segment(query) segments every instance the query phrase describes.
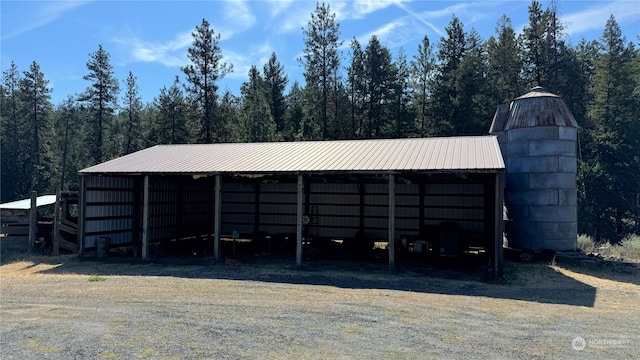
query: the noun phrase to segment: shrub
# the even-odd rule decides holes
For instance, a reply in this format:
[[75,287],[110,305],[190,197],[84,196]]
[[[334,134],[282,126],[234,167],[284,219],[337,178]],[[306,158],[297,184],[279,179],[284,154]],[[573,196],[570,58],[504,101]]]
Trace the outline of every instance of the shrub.
[[627,260],[633,260],[640,261],[640,235],[631,234],[627,236],[617,244],[611,244],[610,242],[606,241],[602,243],[596,243],[591,236],[584,234],[580,234],[578,237],[578,248],[586,254],[595,253],[605,256],[610,256]]
[[614,246],[615,252],[620,257],[626,260],[640,260],[640,235],[631,234],[625,237],[619,244]]
[[596,252],[597,245],[591,236],[585,234],[581,234],[579,235],[578,236],[577,243],[578,249],[579,249],[585,253],[592,253]]

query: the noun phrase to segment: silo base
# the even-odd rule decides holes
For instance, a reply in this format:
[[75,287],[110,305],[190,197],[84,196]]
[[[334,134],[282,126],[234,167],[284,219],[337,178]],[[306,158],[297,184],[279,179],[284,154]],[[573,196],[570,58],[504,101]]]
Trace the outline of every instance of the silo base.
[[518,222],[508,223],[506,227],[506,247],[514,249],[525,250],[530,250],[536,252],[540,252],[548,250],[555,252],[571,252],[576,250],[577,246],[577,225],[575,222],[563,223],[545,223],[527,222],[520,221]]

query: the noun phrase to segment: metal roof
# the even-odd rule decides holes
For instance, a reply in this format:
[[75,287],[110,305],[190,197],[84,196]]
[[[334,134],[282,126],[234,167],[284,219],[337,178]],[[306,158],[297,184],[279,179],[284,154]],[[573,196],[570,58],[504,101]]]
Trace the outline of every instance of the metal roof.
[[534,87],[530,92],[517,98],[511,103],[508,117],[504,126],[504,130],[538,126],[558,126],[579,127],[575,119],[569,110],[566,104],[561,97],[552,93],[541,87]]
[[[0,204],[0,209],[25,210],[29,210],[31,207],[31,199],[25,199],[23,200],[19,200],[11,202]],[[56,195],[44,195],[36,198],[36,207],[40,207],[42,206],[54,204],[56,201]]]
[[250,174],[320,172],[381,172],[404,171],[501,171],[505,167],[498,143],[495,136],[467,136],[461,137],[361,140],[288,142],[159,145],[80,170],[79,174],[196,174],[239,173]]

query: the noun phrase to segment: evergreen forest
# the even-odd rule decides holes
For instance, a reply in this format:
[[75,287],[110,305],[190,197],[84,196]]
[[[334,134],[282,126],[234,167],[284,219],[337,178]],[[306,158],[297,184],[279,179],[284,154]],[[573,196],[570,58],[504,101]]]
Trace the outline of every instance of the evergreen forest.
[[494,34],[486,40],[453,15],[442,38],[432,39],[426,36],[416,45],[416,55],[408,59],[402,48],[393,53],[373,35],[366,44],[342,34],[330,6],[319,2],[302,31],[304,44],[299,61],[304,69],[304,83],[289,81],[286,70],[274,52],[266,63],[253,65],[237,94],[219,91],[219,81],[233,70],[233,64],[226,63],[219,45],[220,36],[206,19],[195,25],[187,65],[176,70],[175,81],[159,89],[152,102],[143,103],[135,74],[129,72],[127,79],[116,79],[108,50],[99,44],[87,60],[85,69],[80,69],[87,86],[56,105],[51,102],[52,87],[35,59],[31,64],[12,64],[3,71],[0,89],[2,202],[29,197],[31,190],[43,194],[78,188],[77,170],[159,144],[292,141],[487,135],[496,108],[540,85],[563,98],[580,126],[578,150],[578,232],[615,242],[640,230],[640,36],[625,37],[613,16],[608,19],[598,40],[569,44],[554,3],[545,10],[538,0],[533,0],[528,8],[529,22],[519,35],[506,15],[497,20]]

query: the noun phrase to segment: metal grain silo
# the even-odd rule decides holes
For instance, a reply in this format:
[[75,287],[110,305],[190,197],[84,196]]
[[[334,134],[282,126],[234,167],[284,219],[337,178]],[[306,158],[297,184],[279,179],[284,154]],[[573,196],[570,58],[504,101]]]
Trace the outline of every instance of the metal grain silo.
[[508,108],[504,106],[499,107],[494,118],[490,133],[497,135],[506,165],[506,178],[505,201],[509,219],[506,225],[506,234],[509,248],[530,250],[535,251],[552,250],[556,252],[575,251],[577,244],[577,226],[576,149],[578,125],[562,99],[540,87],[536,87],[526,94],[515,99]]

